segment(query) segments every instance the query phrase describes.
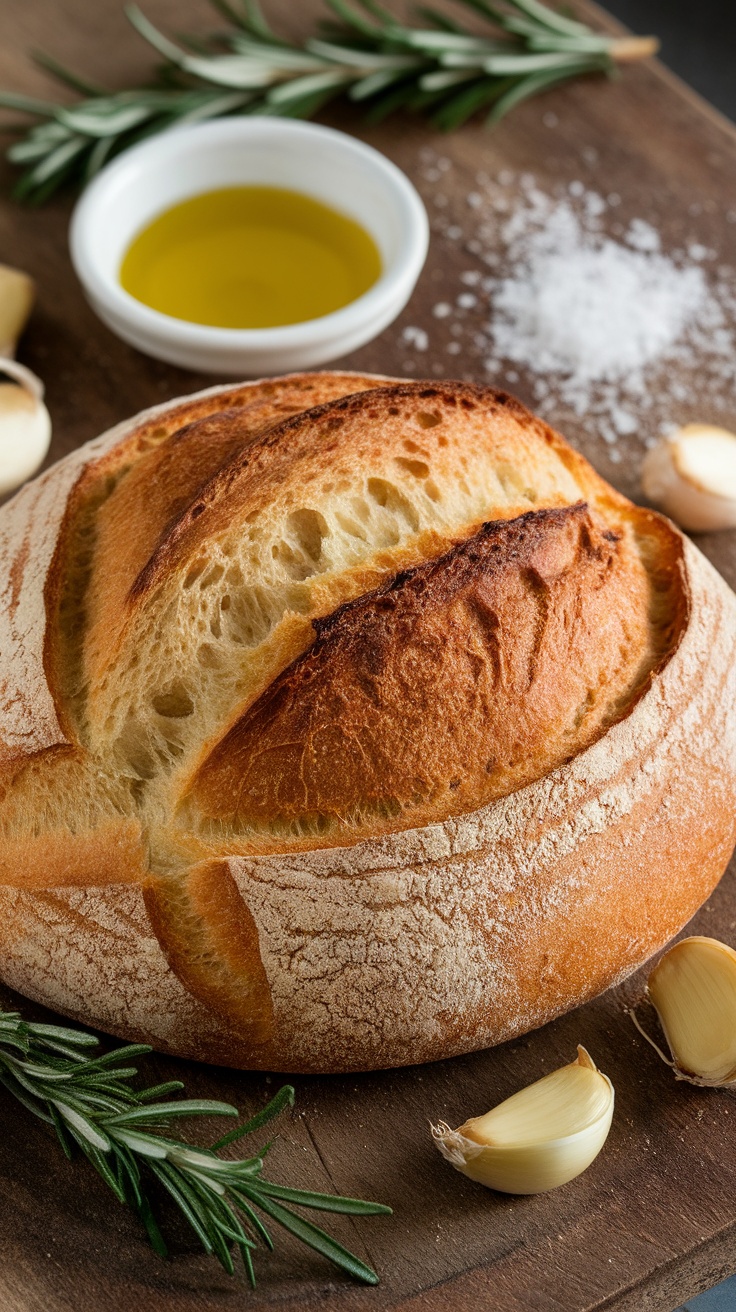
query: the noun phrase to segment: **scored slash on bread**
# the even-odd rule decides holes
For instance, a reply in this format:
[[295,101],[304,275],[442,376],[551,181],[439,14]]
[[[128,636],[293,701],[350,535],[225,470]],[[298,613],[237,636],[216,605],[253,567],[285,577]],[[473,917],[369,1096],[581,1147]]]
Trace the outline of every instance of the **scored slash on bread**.
[[[549,772],[600,734],[637,695],[672,635],[649,627],[648,576],[631,543],[595,522],[583,502],[570,507],[541,510],[487,525],[438,559],[399,574],[373,593],[346,604],[327,618],[314,621],[317,641],[278,678],[225,736],[199,770],[191,794],[190,821],[198,809],[209,818],[227,822],[242,836],[261,831],[319,835],[320,843],[349,843],[391,827],[415,827],[479,808]],[[670,612],[676,616],[678,599],[671,587]]]
[[[254,1067],[331,1071],[426,1060],[502,1040],[576,1004],[632,970],[682,925],[716,883],[734,842],[736,600],[695,549],[666,520],[618,495],[557,435],[504,393],[465,384],[403,383],[351,374],[314,374],[220,389],[148,413],[67,458],[0,511],[0,560],[6,599],[0,719],[0,977],[77,1018],[185,1055]],[[711,801],[693,827],[693,796],[707,784]]]

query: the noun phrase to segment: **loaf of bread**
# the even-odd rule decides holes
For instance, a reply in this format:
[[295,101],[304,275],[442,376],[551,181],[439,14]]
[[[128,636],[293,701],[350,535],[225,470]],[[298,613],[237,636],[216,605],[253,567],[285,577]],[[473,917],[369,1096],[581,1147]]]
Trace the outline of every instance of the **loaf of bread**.
[[181,1055],[248,1068],[301,1072],[360,1070],[447,1057],[516,1036],[589,999],[635,969],[679,930],[716,885],[736,839],[736,599],[700,553],[666,519],[620,496],[555,433],[505,393],[460,383],[410,383],[338,373],[295,376],[206,392],[144,413],[77,451],[32,483],[0,511],[0,788],[0,976],[10,986],[82,1022]]

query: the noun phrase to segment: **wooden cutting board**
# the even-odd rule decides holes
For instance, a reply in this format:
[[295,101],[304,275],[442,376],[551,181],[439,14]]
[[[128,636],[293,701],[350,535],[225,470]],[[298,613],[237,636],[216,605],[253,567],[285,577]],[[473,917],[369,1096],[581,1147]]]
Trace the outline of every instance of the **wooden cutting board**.
[[[149,1249],[134,1218],[119,1206],[85,1163],[67,1164],[47,1131],[6,1095],[0,1096],[0,1306],[7,1312],[126,1312],[130,1309],[185,1312],[253,1306],[318,1307],[325,1312],[393,1308],[414,1312],[572,1312],[670,1310],[736,1268],[736,1103],[730,1094],[680,1086],[636,1034],[623,1008],[643,986],[639,977],[587,1007],[512,1044],[433,1066],[344,1078],[296,1078],[297,1112],[284,1119],[270,1165],[275,1179],[379,1199],[394,1207],[395,1216],[357,1223],[337,1219],[333,1231],[374,1264],[383,1280],[377,1289],[360,1288],[287,1239],[259,1263],[260,1285],[255,1295],[200,1254],[173,1219],[174,1259],[164,1264]],[[462,243],[442,235],[451,217],[461,226],[478,173],[532,173],[547,192],[581,179],[586,187],[620,195],[622,222],[638,215],[657,223],[667,248],[694,239],[736,264],[736,225],[727,217],[736,169],[736,131],[660,66],[629,68],[619,82],[591,79],[526,105],[492,134],[475,124],[445,139],[417,120],[397,119],[371,131],[347,112],[331,119],[376,145],[408,172],[427,199],[435,229],[427,267],[403,320],[338,367],[483,378],[481,359],[468,347],[453,355],[432,306],[455,300],[469,256]],[[29,270],[39,281],[39,302],[20,357],[44,378],[55,430],[52,460],[136,410],[212,381],[147,359],[114,338],[85,306],[66,253],[67,199],[30,212],[4,199],[0,211],[0,259]],[[555,1194],[517,1199],[491,1194],[449,1170],[428,1141],[429,1117],[456,1124],[572,1058],[579,1041],[588,1047],[616,1085],[617,1113],[604,1153],[587,1173]],[[45,78],[26,61],[27,50],[43,48],[93,80],[120,86],[146,75],[150,55],[124,22],[118,0],[4,0],[0,86],[48,95]],[[277,1088],[279,1080],[152,1057],[150,1078],[183,1077],[190,1095],[224,1098],[251,1112]],[[590,421],[567,414],[556,419],[608,479],[635,497],[642,448],[640,432],[618,444],[618,463]],[[731,870],[691,928],[736,942],[736,886]],[[148,15],[171,33],[212,26],[211,14],[195,0],[147,0]],[[721,534],[699,543],[732,585],[736,585],[736,534]],[[693,369],[679,418],[716,418]],[[286,23],[306,23],[317,5],[270,4]],[[407,349],[406,326],[428,332],[427,350]],[[531,403],[532,380],[521,372],[511,388]],[[444,157],[441,204],[436,203],[435,156]],[[29,1004],[5,994],[1,1000],[35,1014]],[[736,428],[736,395],[731,413],[716,416]]]

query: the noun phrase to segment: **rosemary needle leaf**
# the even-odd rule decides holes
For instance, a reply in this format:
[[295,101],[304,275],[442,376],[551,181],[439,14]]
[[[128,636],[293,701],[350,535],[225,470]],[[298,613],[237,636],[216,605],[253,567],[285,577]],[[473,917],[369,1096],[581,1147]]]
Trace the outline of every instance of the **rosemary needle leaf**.
[[78,1060],[82,1054],[80,1051],[80,1046],[75,1045],[68,1040],[63,1038],[58,1041],[51,1036],[44,1040],[44,1046],[47,1051],[56,1055],[59,1057],[74,1060]]
[[344,0],[326,0],[327,5],[347,26],[367,37],[373,39],[380,35],[380,30],[374,23],[370,22]]
[[148,1199],[144,1196],[140,1196],[135,1209],[144,1225],[150,1242],[157,1255],[163,1258],[168,1257],[168,1249],[162,1236]]
[[368,99],[383,91],[387,88],[396,84],[397,76],[396,71],[391,69],[374,72],[351,86],[348,94],[353,101],[359,101]]
[[355,1277],[369,1284],[378,1284],[378,1277],[373,1270],[318,1227],[266,1196],[256,1188],[243,1187],[245,1191],[258,1206],[282,1226],[304,1242]]
[[539,0],[511,0],[516,8],[524,12],[535,21],[554,31],[574,35],[584,36],[589,31],[585,25],[575,20],[570,19],[540,3]]
[[462,30],[461,26],[447,15],[438,10],[425,6],[417,8],[418,15],[438,28],[450,33],[461,34]]
[[358,0],[358,2],[363,9],[374,16],[386,25],[393,25],[397,22],[394,17],[388,9],[376,0]]
[[58,108],[55,104],[15,93],[7,92],[0,92],[0,107],[16,110],[39,117],[54,116]]
[[[64,1128],[62,1120],[56,1108],[50,1105],[49,1108],[51,1114],[50,1118],[55,1128],[62,1148],[68,1160],[72,1160],[73,1152],[69,1137]],[[23,1100],[20,1101],[24,1101],[24,1105],[28,1106],[29,1104]]]
[[108,1126],[120,1126],[138,1123],[147,1124],[158,1122],[167,1124],[173,1118],[189,1116],[239,1116],[238,1109],[230,1104],[208,1100],[182,1100],[175,1102],[166,1102],[151,1106],[137,1107],[114,1116],[108,1121]]
[[226,0],[210,0],[213,7],[229,22],[234,26],[248,30],[247,25],[246,15],[238,13],[237,9]]
[[157,1098],[161,1098],[170,1094],[170,1093],[182,1091],[185,1086],[181,1081],[171,1081],[137,1092],[136,1098],[139,1103],[149,1102]]
[[299,101],[316,93],[349,85],[350,78],[342,70],[335,70],[296,79],[291,82],[284,82],[268,91],[266,99],[269,105],[277,106]]
[[151,1174],[156,1176],[173,1199],[208,1253],[213,1251],[206,1224],[206,1214],[203,1214],[196,1196],[186,1181],[173,1169],[164,1163],[150,1163]]
[[93,1147],[105,1151],[109,1151],[111,1146],[110,1140],[106,1134],[97,1128],[89,1118],[74,1108],[59,1100],[50,1099],[51,1105],[55,1107],[64,1122],[77,1140],[83,1139]]
[[494,105],[488,117],[488,123],[498,122],[512,109],[525,100],[575,76],[588,72],[600,71],[596,66],[587,61],[574,68],[547,70],[530,75],[516,82]]
[[[107,1154],[91,1147],[85,1150],[87,1157],[121,1203],[127,1202],[124,1188],[120,1181],[111,1168]],[[137,1202],[142,1202],[139,1192]]]
[[[23,1026],[30,1040],[36,1038],[42,1040],[44,1047],[57,1048],[60,1043],[76,1048],[90,1047],[95,1048],[100,1045],[98,1039],[94,1035],[61,1026],[33,1022]],[[132,1050],[143,1054],[151,1051],[150,1045],[127,1045],[108,1055],[109,1060],[115,1055],[130,1054]],[[20,1015],[16,1012],[12,1017],[20,1022]]]
[[165,57],[175,63],[179,63],[183,56],[179,48],[162,34],[158,30],[146,17],[136,4],[127,4],[124,10],[126,17],[139,34]]
[[104,94],[103,89],[85,80],[63,66],[54,59],[42,52],[33,52],[32,57],[34,62],[45,71],[49,73],[58,81],[85,96],[99,96]]
[[284,1085],[267,1105],[241,1126],[236,1128],[212,1145],[212,1151],[217,1151],[262,1128],[288,1107],[293,1107],[295,1100],[295,1091],[292,1085]]
[[369,124],[376,124],[381,122],[397,110],[404,108],[410,108],[410,97],[415,93],[416,83],[402,80],[395,87],[373,99],[366,113],[366,118]]
[[274,1243],[269,1232],[250,1204],[249,1200],[235,1185],[231,1185],[229,1192],[239,1209],[249,1222],[254,1232],[261,1240],[269,1251],[273,1251]]
[[28,188],[36,189],[62,171],[85,149],[86,144],[83,138],[74,137],[57,147],[39,161],[27,176]]
[[295,1203],[301,1206],[327,1211],[336,1211],[348,1215],[369,1215],[390,1214],[391,1209],[382,1204],[356,1199],[341,1198],[337,1199],[332,1195],[290,1188],[259,1180],[258,1185],[260,1192],[274,1198]]
[[450,131],[461,125],[480,109],[496,101],[515,83],[515,78],[497,79],[489,84],[488,80],[475,80],[447,101],[433,114],[433,120],[438,128],[443,131]]
[[140,1208],[143,1196],[140,1188],[141,1174],[137,1161],[127,1148],[123,1144],[115,1143],[114,1148],[115,1167],[118,1180],[124,1190],[132,1194],[132,1199],[136,1206]]
[[266,41],[274,41],[280,44],[289,44],[277,37],[266,21],[257,0],[241,0],[244,15],[242,21],[248,31]]
[[442,70],[424,75],[419,82],[420,90],[429,92],[451,90],[452,88],[477,78],[477,69],[470,68],[461,70]]

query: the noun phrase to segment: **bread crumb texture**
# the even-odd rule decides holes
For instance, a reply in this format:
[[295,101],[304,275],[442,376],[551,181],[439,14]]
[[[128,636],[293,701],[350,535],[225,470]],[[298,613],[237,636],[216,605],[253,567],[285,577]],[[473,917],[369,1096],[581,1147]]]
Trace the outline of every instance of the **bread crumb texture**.
[[505,393],[460,383],[411,383],[337,373],[294,376],[206,392],[145,413],[73,453],[0,509],[0,975],[8,984],[79,1020],[178,1054],[246,1067],[302,1071],[367,1069],[444,1057],[511,1038],[590,998],[637,967],[684,924],[721,876],[736,837],[736,599],[700,554],[665,519],[620,497],[554,432]]

